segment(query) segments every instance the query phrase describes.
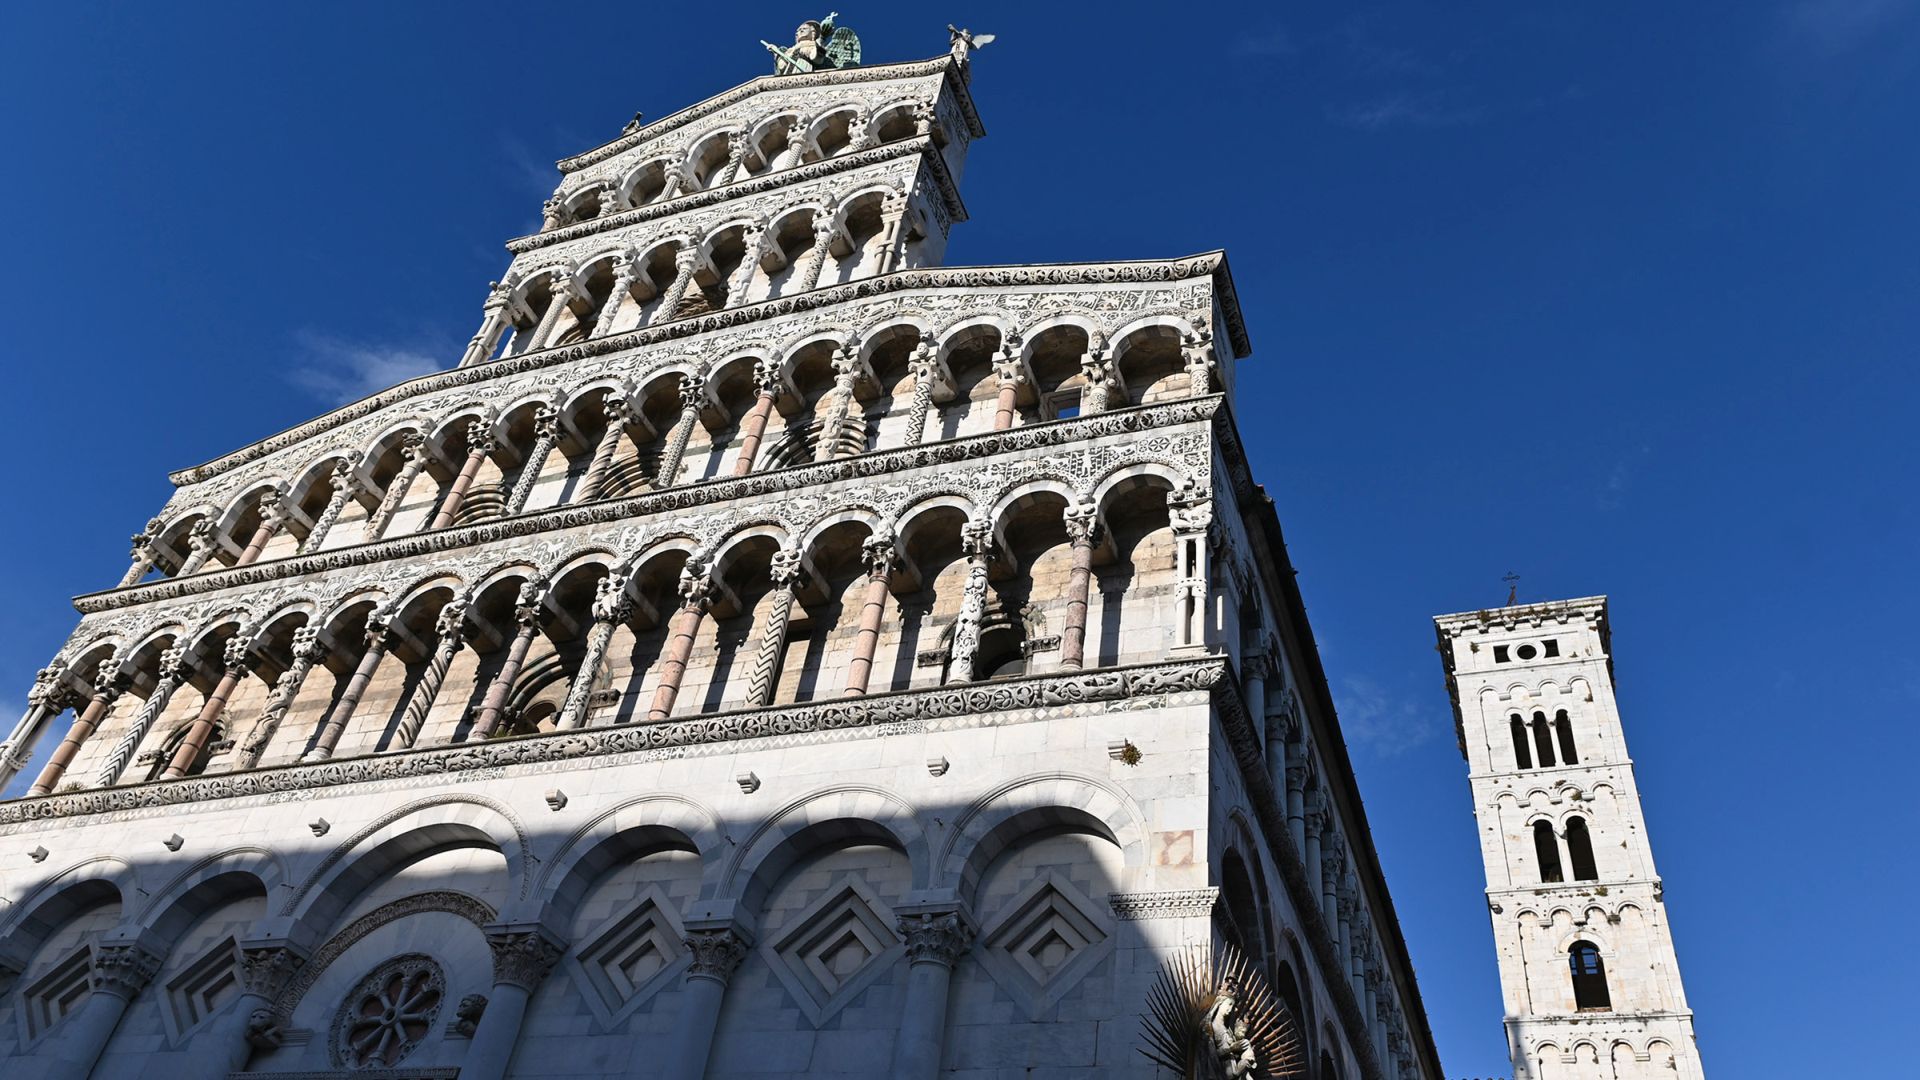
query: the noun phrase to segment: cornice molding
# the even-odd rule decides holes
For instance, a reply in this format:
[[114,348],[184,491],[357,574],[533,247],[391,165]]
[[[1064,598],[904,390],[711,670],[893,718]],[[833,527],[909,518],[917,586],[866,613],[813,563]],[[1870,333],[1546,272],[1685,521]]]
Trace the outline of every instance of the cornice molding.
[[946,74],[974,139],[986,135],[964,80],[952,76],[957,66],[949,53],[929,60],[789,75],[763,75],[577,155],[559,160],[556,164],[562,173],[570,173],[604,161],[768,89],[802,89],[818,86],[833,86]]
[[630,497],[569,506],[407,536],[86,594],[73,599],[82,614],[93,614],[241,586],[336,571],[587,525],[602,524],[813,488],[834,481],[888,475],[1034,449],[1211,420],[1224,404],[1224,395],[1216,394],[1047,422],[735,477],[717,477]]
[[[1213,251],[1177,259],[1073,264],[1033,264],[993,267],[931,268],[896,272],[736,308],[730,308],[583,342],[417,377],[205,463],[172,473],[169,479],[177,486],[200,482],[396,404],[442,390],[479,384],[524,373],[713,332],[768,319],[854,301],[922,290],[964,288],[1005,288],[1169,282],[1212,276],[1216,289],[1224,287],[1225,252]],[[1236,356],[1246,355],[1245,333],[1237,305],[1227,309],[1228,327]]]
[[1488,633],[1497,629],[1511,631],[1523,626],[1536,627],[1549,623],[1564,624],[1577,619],[1591,626],[1599,626],[1607,620],[1608,600],[1604,595],[1514,605],[1436,616],[1434,622],[1443,639],[1470,633]]
[[920,154],[923,166],[929,168],[954,221],[967,221],[967,212],[957,187],[940,154],[926,152],[934,148],[931,136],[917,136],[901,141],[727,184],[721,187],[680,196],[666,202],[634,208],[555,229],[514,238],[506,243],[507,250],[516,255],[532,252],[560,243],[641,223],[833,175]]
[[675,749],[760,738],[796,736],[1027,710],[1084,705],[1213,690],[1227,678],[1226,661],[1212,657],[878,693],[861,698],[706,713],[667,722],[582,728],[395,753],[385,753],[80,792],[24,798],[0,804],[0,826],[285,792],[306,792],[348,784],[424,776],[450,778],[477,770],[585,760],[611,754]]

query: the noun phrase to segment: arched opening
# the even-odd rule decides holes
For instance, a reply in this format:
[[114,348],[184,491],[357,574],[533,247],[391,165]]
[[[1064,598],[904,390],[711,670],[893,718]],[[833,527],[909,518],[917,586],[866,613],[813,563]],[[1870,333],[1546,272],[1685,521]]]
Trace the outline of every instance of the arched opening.
[[1577,764],[1578,758],[1575,749],[1571,722],[1566,710],[1559,710],[1556,714],[1554,725],[1558,740],[1561,762],[1568,765]]
[[1593,881],[1599,879],[1587,822],[1583,817],[1573,816],[1567,821],[1566,834],[1570,867],[1575,881]]
[[1533,716],[1532,724],[1537,760],[1541,767],[1552,767],[1556,764],[1551,730],[1543,713],[1537,711]]
[[659,200],[666,190],[668,176],[667,163],[663,160],[656,160],[642,165],[629,180],[627,188],[627,204],[636,207],[647,205]]
[[1564,879],[1557,841],[1551,823],[1543,820],[1535,823],[1533,827],[1534,842],[1542,883],[1561,883]]
[[917,126],[911,105],[903,104],[890,108],[874,119],[871,126],[872,140],[875,144],[889,143],[912,137],[916,133]]
[[1529,744],[1529,733],[1525,722],[1519,714],[1513,714],[1510,723],[1517,769],[1525,770],[1532,768],[1533,764]]
[[1612,1008],[1607,984],[1604,963],[1599,950],[1593,943],[1584,940],[1573,943],[1568,952],[1576,1008],[1582,1011],[1604,1011]]

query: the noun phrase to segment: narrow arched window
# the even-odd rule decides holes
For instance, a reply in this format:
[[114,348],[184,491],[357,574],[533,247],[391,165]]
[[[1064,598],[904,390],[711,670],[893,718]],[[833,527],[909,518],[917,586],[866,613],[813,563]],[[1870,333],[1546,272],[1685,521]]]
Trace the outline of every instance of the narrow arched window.
[[1553,767],[1555,762],[1551,731],[1543,713],[1536,712],[1533,717],[1532,726],[1534,737],[1537,761],[1541,767]]
[[1528,741],[1529,736],[1525,722],[1518,714],[1513,714],[1510,722],[1517,768],[1523,770],[1532,768],[1532,759]]
[[1566,828],[1566,835],[1570,867],[1574,881],[1593,881],[1599,878],[1587,823],[1581,816],[1569,817]]
[[1570,968],[1576,1005],[1579,1010],[1609,1010],[1611,1006],[1604,965],[1598,948],[1589,941],[1576,941],[1569,949]]
[[1558,710],[1554,724],[1557,737],[1562,764],[1578,764],[1578,758],[1574,746],[1572,726],[1566,710]]
[[1537,858],[1543,883],[1562,882],[1564,878],[1557,842],[1551,823],[1544,820],[1534,823],[1533,830]]

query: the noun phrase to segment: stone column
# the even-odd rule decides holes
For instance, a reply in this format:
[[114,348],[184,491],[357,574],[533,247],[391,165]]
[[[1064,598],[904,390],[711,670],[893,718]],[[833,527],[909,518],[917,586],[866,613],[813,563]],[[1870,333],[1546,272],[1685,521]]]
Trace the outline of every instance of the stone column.
[[559,413],[551,407],[540,407],[534,417],[535,440],[525,458],[519,475],[507,500],[506,513],[510,515],[521,512],[530,496],[548,457],[560,439]]
[[463,594],[444,605],[436,619],[436,643],[427,665],[407,702],[403,716],[391,742],[401,749],[412,748],[422,730],[446,675],[464,640],[467,599]]
[[727,161],[710,180],[707,186],[708,191],[732,183],[737,176],[742,164],[745,151],[744,132],[734,134],[729,137],[729,153]]
[[139,583],[156,564],[157,556],[154,546],[163,528],[163,521],[159,518],[149,519],[145,532],[131,537],[131,566],[120,582],[119,587],[128,587]]
[[751,472],[764,436],[765,429],[778,396],[780,370],[777,362],[763,359],[755,362],[754,379],[756,398],[754,405],[741,424],[741,447],[734,466],[733,475],[744,476]]
[[357,471],[362,455],[356,450],[336,463],[330,478],[333,491],[328,502],[301,545],[298,553],[307,554],[319,550],[327,535],[342,513],[349,499],[360,492],[362,484]]
[[117,654],[102,663],[94,681],[94,692],[84,709],[74,721],[27,794],[33,796],[48,794],[54,790],[79,751],[129,684],[129,676],[121,668]]
[[906,445],[919,445],[924,442],[926,423],[932,409],[934,391],[939,378],[937,347],[930,335],[925,335],[916,349],[910,361],[914,382],[905,438]]
[[1307,766],[1303,757],[1299,760],[1289,759],[1285,770],[1286,790],[1286,802],[1288,822],[1296,851],[1301,853],[1304,861],[1307,841],[1305,806],[1305,788],[1307,773]]
[[997,393],[994,430],[1006,430],[1012,427],[1017,415],[1017,397],[1020,386],[1026,382],[1026,375],[1019,361],[1018,345],[1014,344],[1011,349],[1005,346],[995,355],[994,366],[998,395]]
[[743,253],[741,261],[727,285],[726,307],[739,307],[746,303],[755,270],[765,252],[765,246],[771,235],[764,224],[755,221],[743,229]]
[[68,669],[64,662],[55,660],[36,674],[35,683],[27,693],[28,707],[0,747],[0,787],[4,787],[25,767],[44,727],[53,718],[59,715],[71,704],[72,692],[67,683]]
[[324,658],[332,647],[321,628],[310,624],[295,631],[291,645],[291,663],[278,677],[266,704],[238,750],[232,768],[234,772],[254,768],[270,743],[313,666]]
[[610,332],[614,321],[625,299],[630,295],[636,274],[636,267],[630,258],[624,256],[615,261],[613,282],[607,299],[598,315],[590,336],[594,338],[602,337]]
[[846,695],[861,695],[867,693],[889,593],[888,581],[894,558],[894,539],[889,535],[879,535],[866,540],[862,553],[867,566],[867,579],[859,628],[856,636],[854,654],[849,666]]
[[1345,861],[1344,844],[1332,825],[1332,815],[1330,810],[1324,814],[1325,835],[1322,840],[1322,861],[1320,867],[1320,878],[1322,889],[1323,913],[1330,923],[1340,919],[1338,888],[1344,873]]
[[661,192],[654,201],[656,203],[663,202],[676,198],[688,180],[683,167],[671,169],[667,171],[664,184]]
[[770,165],[769,171],[776,171],[792,167],[798,164],[804,152],[806,124],[804,118],[797,116],[788,121],[788,136],[786,145],[775,157]]
[[974,663],[978,648],[980,625],[983,616],[987,590],[989,564],[993,556],[993,540],[990,522],[976,520],[967,522],[962,529],[962,548],[969,560],[968,575],[951,644],[948,677],[949,682],[972,681],[976,676]]
[[363,539],[368,541],[379,540],[402,504],[413,482],[430,460],[425,435],[417,432],[410,432],[402,438],[399,451],[402,458],[401,468],[388,483],[380,505],[364,525]]
[[1267,652],[1261,651],[1244,655],[1241,670],[1243,681],[1243,691],[1250,722],[1263,748],[1268,744],[1266,682],[1269,676],[1271,664]]
[[1071,548],[1066,617],[1061,638],[1060,666],[1064,669],[1083,669],[1089,606],[1092,555],[1099,538],[1098,508],[1091,503],[1078,503],[1065,510],[1065,524]]
[[210,740],[229,698],[241,679],[257,662],[251,628],[242,627],[226,644],[223,654],[223,672],[217,684],[179,744],[173,758],[160,778],[172,779],[184,776],[193,766]]
[[189,552],[176,575],[183,577],[198,572],[209,560],[213,554],[217,542],[214,535],[214,522],[209,518],[197,522],[191,529],[188,539]]
[[577,493],[577,501],[585,502],[597,499],[609,473],[621,439],[634,417],[634,410],[623,390],[614,390],[605,395],[602,406],[606,425]]
[[974,929],[959,911],[939,913],[925,912],[900,917],[898,927],[910,963],[900,1025],[889,1075],[894,1080],[936,1080],[943,1056],[949,990],[953,969],[973,943]]
[[684,978],[679,1019],[671,1045],[667,1048],[662,1080],[704,1080],[711,1048],[727,986],[731,977],[748,954],[749,940],[738,928],[690,930],[684,944],[693,958]]
[[468,425],[468,449],[465,463],[453,482],[428,528],[434,530],[445,528],[453,523],[466,495],[485,460],[496,448],[491,423],[488,419],[471,420]]
[[245,566],[257,561],[267,545],[284,525],[287,512],[282,491],[276,489],[262,494],[258,500],[257,508],[260,522],[247,544],[236,561],[235,566]]
[[94,948],[90,996],[63,1026],[63,1030],[37,1054],[43,1059],[45,1071],[39,1074],[52,1080],[84,1080],[91,1075],[131,1001],[140,994],[160,969],[164,957],[142,944],[102,944]]
[[1182,352],[1190,382],[1190,395],[1197,396],[1212,393],[1212,376],[1215,366],[1211,345],[1211,337],[1202,326],[1183,337]]
[[669,638],[661,663],[661,676],[648,712],[648,721],[663,721],[671,714],[700,623],[711,600],[711,583],[705,564],[691,558],[681,573],[679,587],[681,602],[669,630]]
[[302,950],[283,939],[254,939],[241,943],[240,996],[203,1041],[213,1052],[194,1056],[188,1074],[196,1080],[223,1080],[230,1072],[244,1071],[254,1051],[277,1049],[283,1036],[271,1006],[308,959]]
[[1207,642],[1207,612],[1210,590],[1208,566],[1209,536],[1212,523],[1210,492],[1201,491],[1181,495],[1169,500],[1169,510],[1176,542],[1178,579],[1176,589],[1179,603],[1177,645],[1183,647],[1203,647]]
[[186,654],[184,648],[174,647],[163,652],[158,665],[155,684],[129,728],[115,745],[107,761],[97,775],[97,786],[109,786],[118,782],[124,769],[179,685],[184,682],[188,674],[185,664]]
[[561,728],[576,728],[584,724],[593,686],[597,680],[615,629],[630,618],[633,604],[627,592],[627,581],[623,571],[617,568],[615,572],[599,582],[592,606],[594,621],[588,634],[586,649],[555,725]]
[[1086,385],[1082,393],[1081,410],[1082,415],[1090,415],[1106,411],[1109,407],[1109,396],[1113,381],[1114,367],[1108,350],[1096,339],[1090,341],[1088,350],[1082,358],[1081,366]]
[[492,990],[459,1071],[463,1080],[505,1080],[531,996],[565,952],[565,946],[545,928],[535,924],[495,924],[484,929],[493,960],[494,976]]
[[814,221],[814,239],[811,247],[804,257],[807,261],[798,272],[799,279],[793,292],[804,292],[815,288],[824,269],[825,262],[830,253],[830,245],[838,230],[833,209],[827,208],[817,214]]
[[774,584],[769,611],[761,633],[759,649],[749,676],[748,705],[763,706],[771,703],[785,649],[787,630],[794,598],[793,591],[802,574],[801,553],[790,549],[782,549],[773,554],[768,575]]
[[480,710],[467,736],[467,741],[482,741],[491,737],[496,729],[513,686],[522,668],[534,637],[538,634],[546,583],[542,578],[522,583],[513,612],[517,629],[501,666],[489,686]]
[[899,262],[902,236],[908,208],[908,200],[902,192],[891,192],[885,198],[882,209],[884,222],[883,233],[876,274],[885,274],[895,269]]
[[[1300,846],[1303,869],[1311,892],[1319,893],[1313,886],[1322,873],[1322,855],[1321,838],[1325,820],[1322,798],[1316,788],[1307,802],[1302,821],[1305,842]],[[1336,928],[1330,920],[1328,926],[1330,934]]]
[[544,201],[542,205],[543,218],[541,232],[550,231],[562,226],[564,214],[564,201],[558,193]]
[[391,643],[390,613],[375,611],[368,616],[366,627],[366,647],[346,686],[327,714],[313,746],[302,756],[302,762],[315,762],[329,759],[368,686],[376,669]]
[[464,367],[483,362],[490,357],[499,344],[500,338],[507,326],[512,292],[496,283],[489,283],[489,296],[483,307],[483,317],[482,324],[465,349],[459,366]]
[[835,386],[830,392],[827,414],[821,424],[819,437],[815,450],[815,461],[822,462],[848,456],[846,451],[848,418],[854,398],[854,388],[858,378],[857,343],[849,341],[835,350],[832,366],[835,373]]
[[692,241],[688,241],[677,250],[675,257],[675,276],[663,294],[648,325],[672,320],[688,289],[692,283],[698,260],[698,252]]
[[536,351],[547,347],[562,315],[568,308],[575,296],[575,287],[570,270],[553,274],[550,286],[551,292],[549,301],[538,322],[529,336],[526,352]]
[[694,426],[697,422],[705,383],[704,377],[696,374],[686,374],[681,377],[680,388],[681,412],[678,420],[669,435],[667,447],[663,451],[654,486],[661,488],[671,486],[676,480]]

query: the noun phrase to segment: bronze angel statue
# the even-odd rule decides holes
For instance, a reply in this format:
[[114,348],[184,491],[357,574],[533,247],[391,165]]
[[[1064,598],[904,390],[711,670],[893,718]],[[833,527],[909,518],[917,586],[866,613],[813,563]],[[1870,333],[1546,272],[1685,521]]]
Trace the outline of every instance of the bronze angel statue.
[[775,74],[795,74],[857,66],[860,59],[860,41],[850,27],[835,25],[838,12],[830,12],[824,19],[803,21],[796,30],[794,45],[786,48],[764,41],[760,43],[776,57]]

